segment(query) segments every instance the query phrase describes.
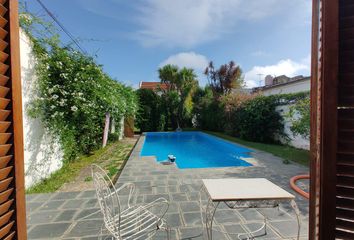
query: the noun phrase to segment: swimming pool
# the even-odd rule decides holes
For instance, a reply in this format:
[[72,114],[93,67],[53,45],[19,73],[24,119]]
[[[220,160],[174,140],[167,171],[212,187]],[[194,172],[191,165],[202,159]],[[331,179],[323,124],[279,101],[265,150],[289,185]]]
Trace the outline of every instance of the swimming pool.
[[158,162],[167,160],[168,155],[174,155],[176,158],[176,163],[179,168],[200,168],[219,167],[242,166],[251,166],[253,165],[241,159],[241,157],[250,157],[249,153],[253,151],[252,150],[210,135],[202,132],[150,132],[146,134],[145,141],[140,156],[156,156]]

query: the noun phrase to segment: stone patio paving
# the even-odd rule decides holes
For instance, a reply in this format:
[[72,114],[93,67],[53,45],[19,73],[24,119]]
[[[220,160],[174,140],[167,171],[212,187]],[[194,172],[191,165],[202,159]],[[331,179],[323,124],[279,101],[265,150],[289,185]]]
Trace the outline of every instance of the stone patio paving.
[[[148,203],[160,197],[164,197],[170,201],[170,207],[165,217],[172,228],[172,239],[204,239],[201,235],[202,229],[198,200],[198,194],[201,187],[201,178],[238,178],[263,177],[268,179],[297,196],[296,201],[301,211],[302,219],[301,239],[307,239],[308,223],[308,202],[290,189],[289,182],[290,177],[300,174],[308,173],[308,168],[294,163],[289,165],[283,164],[281,159],[267,153],[256,151],[252,153],[254,167],[240,167],[197,169],[179,169],[173,165],[162,165],[157,163],[154,157],[140,157],[139,155],[145,138],[141,136],[116,184],[118,186],[128,182],[134,183],[138,191],[137,201]],[[28,239],[97,239],[102,223],[102,216],[98,213],[82,220],[82,218],[99,210],[94,191],[84,191],[82,192],[65,192],[49,194],[37,194],[27,195],[27,211]],[[229,210],[225,205],[221,205],[216,213],[214,228],[228,232],[242,232],[259,228],[263,222],[263,216],[268,217],[268,235],[258,237],[255,239],[295,239],[297,230],[295,216],[288,204],[283,204],[279,209],[263,209]],[[229,239],[227,240],[238,239],[235,235],[226,234],[214,231],[213,236],[215,240]],[[166,235],[162,232],[154,239],[165,239]]]

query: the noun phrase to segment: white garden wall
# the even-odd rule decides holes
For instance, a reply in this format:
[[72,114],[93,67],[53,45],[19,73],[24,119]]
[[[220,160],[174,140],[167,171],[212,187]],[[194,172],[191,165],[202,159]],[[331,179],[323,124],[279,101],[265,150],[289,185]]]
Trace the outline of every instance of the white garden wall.
[[57,138],[50,135],[48,131],[44,128],[43,124],[40,120],[29,117],[27,113],[28,104],[36,95],[35,87],[37,79],[34,68],[35,64],[35,59],[32,51],[30,40],[21,29],[20,34],[21,74],[22,91],[23,111],[24,143],[25,178],[25,184],[27,189],[34,184],[47,177],[56,170],[60,169],[62,165],[63,153]]
[[[309,140],[302,137],[298,135],[294,136],[290,128],[291,128],[292,124],[290,120],[287,116],[291,105],[282,105],[284,106],[279,106],[275,109],[283,116],[284,122],[284,131],[288,136],[290,138],[290,142],[286,142],[285,140],[281,140],[282,142],[290,145],[291,146],[298,148],[309,150],[310,145],[309,144]],[[295,117],[297,117],[296,114]]]
[[[35,71],[36,60],[32,50],[32,43],[24,31],[20,30],[20,43],[21,65],[21,76],[22,90],[23,112],[24,142],[25,181],[26,189],[48,177],[52,173],[60,169],[63,165],[63,151],[61,148],[58,137],[51,135],[40,120],[31,118],[28,113],[28,105],[37,95],[36,89],[37,77]],[[121,125],[119,135],[119,139],[124,138],[124,117],[117,123]],[[114,131],[115,127],[113,125],[112,130]],[[114,121],[110,121],[115,125]]]

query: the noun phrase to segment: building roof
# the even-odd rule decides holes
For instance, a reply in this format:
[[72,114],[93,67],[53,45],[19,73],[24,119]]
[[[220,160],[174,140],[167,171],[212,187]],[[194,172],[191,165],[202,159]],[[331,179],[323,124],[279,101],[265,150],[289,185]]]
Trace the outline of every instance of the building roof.
[[159,82],[142,82],[144,81],[140,82],[139,88],[142,89],[149,89],[154,91],[162,89],[163,90],[167,90],[169,86],[168,84]]
[[[257,87],[253,89],[253,92],[262,91],[273,88],[277,88],[275,87],[290,85],[299,82],[306,81],[310,81],[311,77],[310,76],[306,77],[299,78],[298,75],[297,77],[291,78],[289,78],[289,81],[281,83],[268,85],[260,87]],[[283,77],[282,75],[281,77]]]

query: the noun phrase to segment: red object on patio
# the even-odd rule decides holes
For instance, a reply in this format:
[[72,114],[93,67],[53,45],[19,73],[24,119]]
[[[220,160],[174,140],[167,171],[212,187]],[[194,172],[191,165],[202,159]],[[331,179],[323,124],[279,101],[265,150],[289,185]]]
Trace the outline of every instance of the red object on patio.
[[296,185],[296,182],[299,180],[304,179],[308,179],[311,177],[308,175],[299,175],[292,177],[290,180],[290,185],[292,189],[302,196],[307,199],[309,199],[309,193],[306,192]]

